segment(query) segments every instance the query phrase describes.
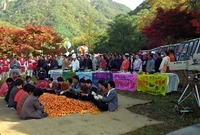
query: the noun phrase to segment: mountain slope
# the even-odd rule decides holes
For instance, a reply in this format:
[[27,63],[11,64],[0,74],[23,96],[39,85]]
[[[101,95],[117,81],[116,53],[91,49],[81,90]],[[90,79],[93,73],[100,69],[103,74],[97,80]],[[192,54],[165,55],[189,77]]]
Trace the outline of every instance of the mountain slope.
[[53,25],[56,30],[61,34],[65,36],[72,37],[80,34],[83,32],[83,28],[87,26],[87,24],[92,22],[94,26],[93,26],[96,30],[106,28],[106,24],[114,18],[118,14],[124,14],[129,12],[130,10],[129,8],[117,3],[110,0],[3,0],[0,4],[0,20],[8,22],[19,27],[23,27],[27,24],[44,25],[51,26]]

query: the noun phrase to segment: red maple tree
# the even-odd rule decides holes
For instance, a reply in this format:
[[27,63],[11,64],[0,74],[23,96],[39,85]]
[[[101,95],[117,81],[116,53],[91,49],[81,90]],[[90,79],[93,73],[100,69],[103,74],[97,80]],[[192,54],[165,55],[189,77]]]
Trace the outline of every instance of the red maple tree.
[[198,28],[199,30],[199,20],[196,19],[200,16],[200,12],[196,11],[190,12],[186,9],[182,10],[178,7],[177,8],[168,10],[163,10],[162,8],[158,8],[157,11],[157,15],[153,21],[151,22],[149,26],[146,26],[142,28],[142,33],[145,38],[147,38],[148,42],[145,46],[149,49],[153,48],[166,44],[171,44],[179,42],[183,40],[185,40],[199,37],[200,35]]
[[39,50],[43,50],[43,53],[50,53],[55,54],[56,51],[60,48],[58,43],[61,43],[63,39],[62,38],[59,34],[57,34],[53,27],[45,26],[41,26],[27,25],[25,29],[16,29],[10,28],[0,27],[0,34],[1,32],[0,39],[0,44],[1,46],[0,51],[3,52],[12,52],[18,54],[18,55],[22,53],[26,55],[27,55],[32,52]]

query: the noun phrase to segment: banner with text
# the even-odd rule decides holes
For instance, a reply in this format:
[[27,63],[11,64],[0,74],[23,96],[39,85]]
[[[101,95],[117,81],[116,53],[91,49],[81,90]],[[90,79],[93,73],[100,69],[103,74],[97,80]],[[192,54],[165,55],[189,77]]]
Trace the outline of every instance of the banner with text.
[[103,81],[107,82],[112,80],[112,73],[106,72],[95,72],[97,73],[92,73],[92,80],[94,85],[98,86],[98,81],[101,80],[105,80]]
[[158,95],[163,94],[161,95],[166,95],[167,88],[167,84],[168,76],[163,74],[154,74],[156,75],[145,74],[139,75],[141,74],[138,75],[137,84],[137,91],[139,91],[146,92],[151,94]]
[[119,73],[113,73],[113,80],[115,83],[115,88],[120,90],[124,90],[135,91],[136,89],[137,78],[137,74],[133,74]]

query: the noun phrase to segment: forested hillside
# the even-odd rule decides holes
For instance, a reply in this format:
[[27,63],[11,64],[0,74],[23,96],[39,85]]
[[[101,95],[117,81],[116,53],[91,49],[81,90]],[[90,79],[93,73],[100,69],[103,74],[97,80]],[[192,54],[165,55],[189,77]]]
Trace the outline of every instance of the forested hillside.
[[63,35],[66,37],[72,37],[80,34],[84,31],[84,27],[91,23],[96,30],[103,29],[107,28],[107,23],[111,21],[116,15],[120,14],[124,14],[130,12],[129,8],[121,4],[116,3],[111,0],[2,0],[0,3],[0,20],[3,21],[8,22],[13,25],[24,28],[26,24],[42,25],[49,26],[53,26],[59,34]]

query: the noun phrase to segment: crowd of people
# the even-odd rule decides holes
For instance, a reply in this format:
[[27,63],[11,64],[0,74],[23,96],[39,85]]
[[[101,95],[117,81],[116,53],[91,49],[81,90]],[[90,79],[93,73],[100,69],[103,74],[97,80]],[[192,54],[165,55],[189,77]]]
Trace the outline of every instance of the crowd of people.
[[39,56],[35,57],[29,56],[28,58],[22,57],[18,57],[14,56],[13,58],[8,58],[5,56],[2,58],[0,58],[0,72],[2,76],[10,76],[15,73],[27,73],[28,76],[32,76],[34,75],[38,77],[43,75],[46,79],[48,77],[48,71],[57,69],[77,71],[86,71],[84,70],[93,71],[99,70],[104,71],[111,71],[134,72],[141,72],[154,73],[159,72],[164,73],[162,72],[167,72],[168,68],[168,63],[175,61],[174,50],[166,50],[164,53],[164,57],[158,52],[144,52],[140,50],[136,53],[130,54],[126,53],[122,55],[118,54],[107,53],[101,54],[95,55],[97,54],[88,55],[90,54],[78,55],[74,53],[68,55],[51,55]]
[[[163,58],[159,52],[151,52],[147,53],[140,50],[136,53],[129,54],[127,53],[123,55],[115,54],[111,54],[91,55],[87,54],[79,56],[74,53],[69,55],[49,56],[51,55],[43,56],[39,56],[35,58],[30,56],[26,59],[23,57],[14,57],[11,59],[6,58],[0,59],[0,65],[1,75],[8,77],[5,82],[1,85],[0,92],[0,96],[4,96],[8,107],[15,109],[20,118],[24,119],[37,118],[35,119],[46,117],[47,115],[44,111],[44,107],[45,103],[40,103],[38,99],[44,92],[60,95],[64,95],[69,98],[74,98],[80,100],[89,101],[95,104],[100,110],[105,111],[113,111],[117,110],[118,106],[118,100],[117,93],[115,89],[115,84],[113,81],[105,82],[102,80],[98,80],[98,87],[96,87],[90,79],[86,80],[75,75],[71,78],[67,78],[65,81],[62,77],[58,77],[56,82],[48,75],[48,71],[51,70],[61,69],[64,70],[83,71],[85,70],[94,71],[98,70],[105,71],[140,72],[153,73],[159,72],[164,73],[169,71],[168,66],[169,62],[175,61],[175,58],[173,50],[166,50]],[[38,78],[36,85],[31,81],[31,77],[34,75]],[[26,79],[19,78],[19,73],[26,73]]]
[[118,98],[117,93],[115,89],[115,85],[114,81],[105,82],[102,80],[98,80],[98,87],[94,85],[90,79],[86,80],[82,78],[80,78],[76,75],[74,75],[73,78],[68,78],[65,80],[61,77],[57,77],[57,81],[53,81],[53,78],[49,78],[47,81],[44,77],[40,77],[36,84],[33,83],[30,76],[26,76],[26,80],[24,80],[18,76],[14,76],[13,78],[7,78],[6,82],[1,86],[0,91],[0,96],[4,97],[8,107],[16,111],[16,115],[17,113],[21,119],[39,119],[48,116],[44,111],[45,103],[39,101],[39,97],[44,93],[51,93],[60,96],[60,95],[79,100],[92,102],[95,105],[102,111],[113,111],[117,110],[118,106]]

